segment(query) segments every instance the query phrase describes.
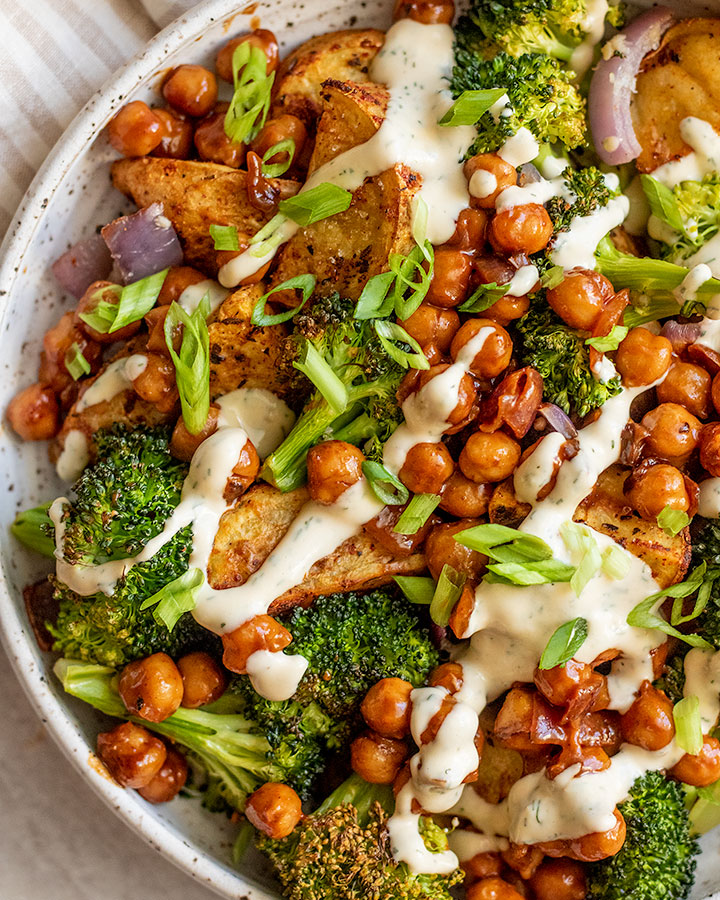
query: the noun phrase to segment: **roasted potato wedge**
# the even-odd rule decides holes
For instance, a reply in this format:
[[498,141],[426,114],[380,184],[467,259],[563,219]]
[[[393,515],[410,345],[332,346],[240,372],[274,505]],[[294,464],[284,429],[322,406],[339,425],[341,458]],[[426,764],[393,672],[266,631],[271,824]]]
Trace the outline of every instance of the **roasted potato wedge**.
[[[112,165],[112,178],[114,186],[131,198],[140,208],[156,201],[163,203],[165,213],[177,231],[188,264],[194,265],[211,275],[217,274],[216,252],[209,230],[211,224],[233,225],[237,228],[241,248],[271,217],[255,208],[249,202],[247,192],[247,172],[208,162],[143,157],[118,161]],[[270,179],[280,192],[280,199],[294,195],[301,186],[297,182],[280,179]]]
[[635,131],[642,150],[636,164],[641,172],[649,172],[665,162],[687,154],[691,150],[680,134],[680,123],[685,117],[696,116],[710,123],[716,130],[720,132],[720,19],[696,18],[683,21],[672,27],[666,32],[658,49],[645,58],[632,101],[632,114]]
[[[208,566],[209,579],[214,588],[223,589],[244,583],[250,575],[258,569],[286,532],[308,497],[308,491],[304,488],[283,494],[269,485],[255,485],[240,500],[237,505],[223,515]],[[420,553],[397,560],[362,532],[347,540],[328,556],[315,563],[301,583],[278,597],[270,607],[270,614],[278,614],[298,605],[307,606],[319,595],[336,592],[370,588],[389,583],[396,574],[417,574],[425,569],[425,557]]]
[[[623,547],[647,563],[661,587],[666,587],[683,580],[689,566],[691,551],[689,533],[687,528],[674,537],[669,536],[656,524],[642,519],[636,515],[628,504],[623,493],[623,486],[629,470],[615,464],[601,474],[592,492],[578,507],[573,518],[610,537]],[[531,510],[529,505],[518,501],[515,496],[511,478],[497,487],[490,502],[489,511],[490,521],[516,528]]]
[[384,42],[384,32],[374,29],[340,31],[311,38],[287,56],[281,63],[276,75],[271,116],[290,114],[300,117],[313,132],[322,107],[321,98],[322,84],[329,78],[360,83],[368,81],[368,71],[370,63]]
[[382,124],[386,113],[389,96],[387,89],[374,83],[359,84],[332,79],[325,82],[322,87],[323,111],[319,121],[315,145],[309,166],[309,173],[344,152],[369,140]]

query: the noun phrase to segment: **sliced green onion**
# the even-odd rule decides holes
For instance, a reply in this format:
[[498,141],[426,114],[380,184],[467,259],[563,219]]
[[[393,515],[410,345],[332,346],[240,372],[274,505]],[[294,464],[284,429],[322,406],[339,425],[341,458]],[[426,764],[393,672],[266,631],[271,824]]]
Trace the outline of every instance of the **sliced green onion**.
[[361,320],[387,317],[394,309],[394,297],[390,292],[396,276],[391,270],[371,277],[364,286],[355,308],[354,318]]
[[435,580],[429,577],[415,576],[394,576],[394,580],[408,600],[412,603],[420,605],[429,605],[433,598],[435,592],[436,586]]
[[278,205],[279,212],[303,227],[324,219],[348,209],[352,200],[352,193],[332,183],[326,182],[281,201]]
[[570,580],[570,585],[578,598],[588,584],[601,568],[602,564],[602,557],[596,542],[593,541],[592,546],[588,546],[580,560]]
[[[209,413],[210,397],[209,380],[210,376],[209,353],[209,337],[206,319],[210,312],[210,303],[207,294],[200,302],[195,311],[189,314],[174,300],[165,318],[164,330],[167,347],[175,367],[176,381],[181,402],[183,420],[190,434],[198,434],[205,425]],[[179,354],[174,349],[175,328],[183,326],[182,338]]]
[[73,379],[76,381],[85,375],[89,374],[91,370],[90,364],[84,356],[77,342],[73,342],[66,354],[64,360],[65,367]]
[[284,227],[289,220],[285,215],[277,214],[250,239],[249,244],[249,254],[256,258],[261,258],[273,254],[278,247],[287,239],[284,233]]
[[348,393],[347,388],[328,363],[321,355],[311,341],[304,340],[300,348],[298,359],[293,362],[293,366],[303,373],[315,386],[325,399],[336,414],[341,415],[348,406]]
[[248,143],[255,138],[264,124],[269,110],[275,73],[267,74],[267,57],[263,50],[247,41],[243,41],[234,51],[232,60],[233,76],[233,94],[224,121],[225,134],[233,141],[239,143]]
[[[693,620],[703,611],[709,599],[711,582],[705,582],[707,566],[704,561],[692,572],[686,581],[672,586],[649,596],[635,606],[627,616],[627,622],[630,626],[657,630],[674,637],[694,647],[712,649],[712,645],[698,634],[683,634],[674,625]],[[666,598],[674,598],[672,620],[668,622],[657,613]],[[698,590],[698,596],[692,613],[682,617],[682,600]],[[720,570],[712,575],[713,581],[720,576]]]
[[413,239],[418,246],[423,247],[427,240],[427,229],[429,218],[429,210],[426,203],[420,194],[417,194],[413,201],[412,208],[412,223],[411,230]]
[[685,233],[685,226],[676,199],[671,189],[650,175],[644,174],[640,176],[643,189],[651,209],[652,214],[678,232]]
[[[104,334],[108,333],[116,317],[119,297],[122,291],[121,286],[112,284],[104,286],[93,293],[92,299],[97,301],[96,305],[90,310],[79,314],[79,318],[96,331]],[[111,303],[101,298],[107,292],[114,294],[117,302]]]
[[139,609],[143,610],[154,606],[153,616],[158,624],[163,625],[171,632],[183,614],[195,609],[197,594],[205,579],[202,569],[196,568],[191,568],[173,581],[163,587],[157,592],[143,602]]
[[542,287],[548,290],[553,289],[561,284],[565,277],[565,270],[560,266],[552,266],[543,273],[540,279]]
[[441,501],[441,496],[434,494],[415,494],[393,528],[394,533],[409,535],[416,534],[421,527],[426,523],[429,517]]
[[486,112],[507,92],[501,88],[496,89],[474,90],[467,90],[462,93],[447,112],[443,115],[437,124],[445,126],[475,125]]
[[481,312],[486,310],[492,306],[506,294],[510,286],[509,284],[501,285],[493,282],[486,284],[481,284],[465,302],[459,306],[459,311],[473,313]]
[[[434,271],[434,251],[432,245],[426,241],[424,245],[416,245],[406,257],[399,254],[391,254],[388,260],[389,269],[395,274],[395,283],[393,288],[394,306],[397,318],[402,321],[410,317],[418,308],[428,292]],[[424,268],[427,262],[428,268]]]
[[698,696],[691,695],[683,698],[673,706],[673,716],[676,731],[675,738],[677,745],[687,753],[693,755],[698,755],[703,745],[702,723],[700,713]]
[[[287,138],[275,144],[266,151],[262,158],[261,172],[263,176],[273,178],[279,177],[286,173],[292,164],[295,156],[296,148],[295,141],[291,138]],[[287,157],[285,161],[278,163],[270,163],[269,160],[281,153],[286,153]]]
[[689,516],[683,511],[667,506],[666,505],[657,517],[657,523],[668,535],[674,537],[688,525],[690,521]]
[[154,307],[170,268],[166,269],[127,285],[122,288],[112,324],[108,328],[107,333],[114,333],[122,328],[139,320]]
[[460,597],[467,579],[466,575],[455,570],[452,566],[445,564],[441,572],[430,606],[430,616],[437,625],[444,627],[448,625],[452,611]]
[[[304,274],[292,278],[276,286],[258,299],[251,315],[251,321],[253,325],[268,326],[283,323],[294,317],[303,307],[315,288],[316,278],[310,274]],[[274,315],[269,315],[264,312],[267,301],[276,292],[298,288],[302,293],[302,299],[299,305],[290,309],[285,312]]]
[[490,583],[501,583],[525,586],[547,583],[570,582],[575,572],[575,567],[554,559],[520,563],[513,562],[501,563],[492,563],[487,566],[489,575],[484,579]]
[[10,530],[14,537],[27,547],[47,557],[53,558],[55,549],[55,541],[52,536],[53,524],[48,514],[50,503],[20,512],[10,526]]
[[615,325],[608,335],[588,338],[585,343],[599,352],[607,352],[617,350],[620,343],[628,334],[629,328],[625,325]]
[[365,460],[362,465],[363,473],[372,491],[379,500],[387,505],[403,505],[408,501],[409,491],[396,477],[379,462],[369,460]]
[[237,227],[232,225],[223,225],[211,224],[209,230],[210,235],[213,239],[214,243],[214,249],[220,251],[239,251],[239,239]]
[[453,538],[462,545],[479,552],[500,563],[523,563],[552,559],[552,550],[541,538],[498,524],[486,523],[456,533]]
[[[411,368],[421,370],[426,370],[430,368],[430,364],[417,341],[408,334],[399,324],[385,320],[375,320],[374,328],[381,344],[388,356],[404,368]],[[412,352],[406,350],[398,346],[397,341],[410,347]]]
[[614,580],[620,580],[626,577],[629,572],[631,564],[629,553],[619,546],[614,545],[605,549],[602,554],[602,570],[608,577]]
[[573,658],[578,649],[582,646],[588,635],[588,624],[586,619],[579,617],[560,625],[551,636],[540,658],[539,669],[550,669],[564,664]]

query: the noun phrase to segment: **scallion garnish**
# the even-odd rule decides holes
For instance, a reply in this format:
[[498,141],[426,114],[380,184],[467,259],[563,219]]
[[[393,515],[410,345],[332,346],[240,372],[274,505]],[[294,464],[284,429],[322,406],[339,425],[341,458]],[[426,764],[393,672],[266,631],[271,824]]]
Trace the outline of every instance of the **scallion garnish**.
[[233,142],[248,143],[255,138],[265,123],[269,109],[275,73],[267,74],[267,57],[263,50],[248,41],[243,41],[234,51],[232,60],[233,78],[233,95],[224,120],[225,133]]
[[429,605],[432,601],[436,587],[436,583],[431,577],[415,576],[394,576],[393,579],[403,593],[411,603],[422,605]]
[[326,182],[281,201],[278,205],[279,213],[294,221],[300,226],[304,227],[348,209],[352,200],[352,193],[332,183]]
[[214,249],[220,251],[239,251],[239,239],[237,227],[232,225],[223,225],[211,224],[209,229],[210,235],[213,239],[214,243]]
[[566,522],[561,527],[561,535],[568,548],[575,556],[579,556],[580,560],[570,581],[571,586],[578,597],[590,581],[602,567],[602,557],[596,541],[589,528],[574,522]]
[[657,523],[668,535],[674,537],[688,525],[690,521],[689,516],[683,511],[667,506],[666,505],[657,517]]
[[486,310],[492,306],[506,294],[509,288],[509,284],[501,285],[494,282],[479,285],[470,297],[460,305],[459,311],[473,313],[481,312]]
[[394,307],[394,296],[390,290],[395,280],[395,274],[391,270],[371,277],[364,286],[356,305],[354,312],[354,317],[359,320],[378,318],[383,318],[391,314]]
[[66,354],[64,360],[65,367],[75,382],[85,375],[89,374],[91,370],[90,364],[84,356],[77,342],[73,342]]
[[[206,319],[210,312],[210,303],[206,294],[202,299],[193,313],[189,315],[175,300],[171,305],[165,319],[164,328],[166,344],[176,370],[176,381],[181,402],[183,420],[188,431],[192,434],[198,434],[205,425],[209,412],[210,397],[209,384],[210,371],[209,360],[209,339]],[[174,349],[175,328],[183,326],[182,338],[179,354]]]
[[565,270],[560,266],[552,266],[543,273],[540,279],[542,287],[548,290],[555,288],[564,280],[565,274]]
[[640,176],[643,189],[653,215],[668,225],[677,232],[685,233],[685,226],[675,196],[670,188],[650,175],[644,174]]
[[158,624],[163,625],[171,632],[183,614],[189,612],[195,608],[197,594],[205,579],[202,570],[198,568],[191,568],[144,601],[140,607],[141,611],[154,606],[153,616]]
[[434,494],[416,494],[402,513],[393,529],[397,534],[414,535],[426,523],[429,517],[441,501],[441,496]]
[[[404,368],[411,368],[421,370],[426,370],[430,368],[430,364],[417,341],[408,334],[399,324],[378,318],[374,323],[374,329],[383,348],[390,358]],[[397,344],[403,344],[410,347],[410,352]]]
[[692,695],[683,698],[673,706],[673,717],[676,731],[675,740],[678,746],[688,754],[695,755],[699,753],[703,745],[703,735],[699,704],[699,697]]
[[447,112],[443,115],[437,124],[445,126],[475,125],[480,119],[506,92],[501,87],[496,89],[474,90],[467,90],[462,93]]
[[520,586],[528,586],[547,583],[557,583],[570,581],[576,571],[574,567],[555,559],[550,559],[532,562],[520,563],[493,563],[488,565],[488,574],[484,579],[490,583],[502,583]]
[[114,333],[122,328],[139,320],[155,305],[169,270],[168,268],[127,285],[122,288],[117,306],[117,311],[113,322],[108,331]]
[[[275,144],[266,151],[262,158],[262,165],[261,170],[263,176],[275,178],[280,177],[285,174],[292,164],[295,156],[296,148],[295,141],[291,138],[287,138]],[[278,163],[271,163],[268,161],[280,153],[285,153],[287,158],[283,161]]]
[[260,258],[272,254],[286,239],[284,228],[289,221],[288,217],[278,213],[261,229],[249,241],[250,246],[249,249],[250,255]]
[[448,625],[453,609],[459,599],[467,579],[466,575],[455,570],[452,566],[445,564],[442,570],[436,586],[430,606],[430,616],[437,625],[444,627]]
[[409,495],[408,489],[387,469],[379,461],[365,460],[362,465],[363,473],[372,491],[381,502],[387,505],[402,505],[407,502]]
[[631,561],[629,554],[618,545],[613,545],[605,549],[602,554],[602,570],[608,577],[614,580],[620,580],[627,576],[630,569]]
[[574,657],[577,651],[587,638],[588,632],[588,624],[586,619],[579,617],[559,626],[551,636],[540,658],[539,669],[550,669],[564,664]]
[[300,346],[298,359],[293,362],[293,366],[303,373],[315,386],[338,416],[344,412],[348,404],[348,392],[346,386],[333,370],[326,360],[322,357],[312,342],[305,339]]
[[[315,275],[305,274],[296,276],[276,286],[259,298],[254,307],[251,316],[252,325],[269,326],[286,322],[299,312],[313,292],[316,281]],[[301,302],[296,306],[282,313],[271,315],[265,313],[265,306],[271,295],[283,290],[300,290],[302,294]]]
[[599,352],[607,352],[617,350],[620,343],[628,334],[629,328],[624,325],[615,325],[608,335],[588,338],[585,343]]

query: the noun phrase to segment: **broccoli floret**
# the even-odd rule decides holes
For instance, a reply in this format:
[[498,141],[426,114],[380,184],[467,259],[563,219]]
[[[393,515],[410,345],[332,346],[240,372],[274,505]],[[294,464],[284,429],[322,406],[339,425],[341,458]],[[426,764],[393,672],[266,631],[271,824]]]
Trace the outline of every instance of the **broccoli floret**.
[[[392,794],[387,787],[366,784],[356,775],[350,778],[313,813],[303,819],[290,836],[280,841],[260,836],[257,844],[271,862],[289,900],[451,900],[450,888],[462,880],[462,873],[458,870],[449,875],[415,875],[403,864],[396,863],[392,858],[387,825],[388,811],[392,803]],[[430,819],[422,819],[422,834],[426,845],[433,853],[445,850],[448,845],[446,833]]]
[[589,866],[587,900],[683,900],[692,888],[697,842],[690,836],[687,810],[681,786],[657,772],[650,772],[636,780],[630,792],[630,798],[618,807],[626,820],[627,832],[625,843],[617,855]]
[[707,520],[693,537],[692,542],[692,565],[696,566],[704,562],[708,565],[705,575],[706,580],[712,581],[707,605],[699,617],[693,624],[698,632],[717,648],[720,648],[720,578],[718,574],[720,567],[720,524],[715,520]]
[[518,321],[517,327],[523,342],[521,357],[524,364],[534,367],[543,376],[543,393],[546,400],[559,406],[568,413],[581,417],[599,407],[622,390],[619,375],[606,382],[597,381],[590,369],[588,348],[584,337],[576,330],[563,323],[549,307],[541,291],[534,298],[528,313]]
[[[315,301],[308,311],[298,314],[295,321],[295,330],[288,340],[287,358],[298,360],[304,356],[310,379],[318,389],[313,393],[291,432],[280,446],[266,459],[261,474],[264,479],[284,491],[298,487],[305,480],[305,460],[308,450],[322,439],[339,436],[362,446],[369,440],[385,441],[402,420],[402,412],[396,397],[396,391],[405,370],[387,354],[375,332],[372,321],[353,319],[354,303],[334,296]],[[328,371],[332,382],[337,376],[346,391],[343,409],[333,408],[324,395],[328,382]],[[316,351],[311,357],[306,354],[308,344]],[[362,418],[361,427],[352,426],[358,418]]]
[[678,702],[683,699],[685,679],[684,667],[685,647],[683,650],[666,661],[661,677],[654,682],[654,686],[660,690],[664,691],[673,704]]
[[607,205],[612,196],[616,196],[620,192],[608,182],[608,176],[593,166],[577,170],[568,166],[563,174],[564,185],[570,196],[555,196],[546,203],[546,208],[552,220],[555,234],[569,230],[572,220],[577,217],[591,216],[598,209]]
[[565,70],[556,60],[544,55],[528,53],[515,58],[502,51],[488,60],[479,54],[463,48],[467,41],[459,41],[456,50],[451,89],[455,98],[467,90],[503,89],[507,93],[509,104],[502,115],[489,111],[485,112],[476,124],[478,136],[468,155],[484,152],[494,152],[522,127],[528,128],[539,141],[555,142],[560,141],[572,149],[584,143],[586,127],[585,116],[585,102],[572,81],[572,74]]
[[701,181],[684,181],[672,188],[676,210],[683,227],[682,231],[669,229],[673,239],[668,238],[660,247],[660,257],[681,265],[698,251],[705,243],[716,235],[720,229],[720,176],[716,173],[711,173]]

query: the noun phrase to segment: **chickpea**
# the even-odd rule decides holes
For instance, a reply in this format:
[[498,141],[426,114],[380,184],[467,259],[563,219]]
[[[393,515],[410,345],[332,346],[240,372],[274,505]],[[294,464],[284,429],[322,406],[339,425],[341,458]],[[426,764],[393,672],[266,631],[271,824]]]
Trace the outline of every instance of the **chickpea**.
[[684,783],[696,787],[704,787],[715,783],[720,777],[720,742],[717,738],[705,735],[703,739],[703,745],[698,755],[685,754],[669,771],[669,775]]
[[430,686],[444,687],[452,696],[462,688],[464,678],[462,664],[455,662],[448,662],[442,664],[431,672],[428,682]]
[[171,801],[182,789],[187,781],[188,771],[188,765],[184,756],[170,746],[167,750],[166,758],[160,770],[147,785],[138,788],[138,792],[148,802],[157,804]]
[[[672,355],[672,346],[669,340],[659,335],[654,335],[646,328],[638,327],[631,330],[620,344],[616,353],[615,365],[623,380],[625,386],[630,387],[650,384],[660,378],[669,368]],[[662,400],[671,400],[668,396]]]
[[[143,318],[148,331],[146,349],[147,351],[170,357],[165,334],[165,322],[170,309],[170,306],[155,306],[145,314]],[[172,333],[173,338],[172,343],[176,354],[181,349],[183,326],[178,324],[173,328]]]
[[489,851],[479,853],[470,859],[461,861],[461,866],[468,879],[475,880],[479,880],[494,875],[500,875],[503,866],[499,852]]
[[226,134],[224,126],[227,104],[222,103],[217,106],[215,111],[197,124],[194,134],[194,144],[201,159],[236,168],[243,166],[246,158],[246,149],[245,144],[231,140]]
[[426,25],[437,24],[450,24],[453,20],[455,13],[455,8],[453,0],[397,0],[394,13],[394,21],[405,18],[409,18]]
[[178,419],[172,434],[170,445],[170,452],[178,459],[189,462],[197,449],[204,440],[216,431],[219,412],[219,406],[212,404],[204,427],[197,435],[190,434],[182,418]]
[[579,861],[563,858],[549,859],[542,863],[530,879],[530,885],[534,892],[536,900],[584,900],[586,893],[586,886],[585,869]]
[[200,651],[188,653],[177,661],[177,665],[183,684],[183,695],[181,705],[186,708],[198,708],[214,702],[222,696],[227,686],[227,676],[222,667],[207,653]]
[[566,274],[562,282],[546,292],[547,300],[552,309],[571,327],[591,331],[603,307],[614,295],[613,287],[608,279],[596,272],[584,269],[574,269]]
[[399,478],[410,491],[417,494],[422,493],[439,494],[445,483],[452,474],[455,466],[454,462],[446,446],[442,443],[421,442],[411,447],[399,472]]
[[713,383],[709,373],[700,366],[687,362],[674,362],[664,381],[657,386],[657,395],[660,402],[678,403],[700,419],[707,419],[712,408],[712,393]]
[[245,815],[254,827],[272,839],[281,839],[288,836],[294,829],[302,817],[302,811],[300,798],[292,788],[284,784],[269,782],[260,787],[248,798],[245,810]]
[[455,471],[442,487],[440,508],[454,516],[465,518],[476,518],[482,516],[487,512],[493,489],[489,483],[479,484],[469,479],[461,471]]
[[247,42],[259,48],[265,53],[267,61],[266,66],[266,74],[273,72],[277,67],[279,59],[279,48],[276,37],[271,31],[264,29],[256,29],[256,30],[233,39],[224,45],[218,53],[216,59],[216,71],[218,76],[228,82],[233,83],[233,71],[232,60],[235,49],[242,43]]
[[442,353],[446,355],[449,351],[453,338],[460,327],[460,318],[454,309],[435,307],[424,301],[413,314],[401,322],[402,326],[423,348],[430,344],[434,345]]
[[472,345],[469,351],[464,350],[477,338],[480,343],[477,353],[468,362],[468,367],[473,374],[483,378],[494,378],[507,368],[512,355],[513,345],[510,336],[504,327],[488,319],[480,318],[466,321],[461,327],[453,339],[451,346],[451,355],[454,362],[465,358],[468,352],[472,352]]
[[683,407],[675,403],[666,402],[647,413],[642,419],[641,424],[649,432],[643,448],[646,455],[652,457],[660,457],[671,460],[685,461],[697,446],[700,439],[702,425],[700,421]]
[[[288,113],[277,117],[268,119],[258,135],[252,143],[252,150],[262,158],[268,150],[280,142],[289,139],[294,140],[295,148],[293,159],[293,166],[298,162],[308,137],[307,128],[301,119]],[[287,159],[287,153],[273,155],[267,162],[271,164],[277,164],[283,162]]]
[[675,730],[671,702],[663,692],[654,687],[646,680],[640,688],[639,695],[628,710],[620,717],[622,736],[625,741],[649,751],[661,750],[674,738]]
[[381,736],[400,740],[410,733],[410,718],[411,710],[410,697],[413,687],[411,683],[396,677],[389,677],[380,680],[369,689],[361,705],[361,712],[367,725]]
[[268,650],[272,652],[279,652],[289,645],[292,639],[291,633],[275,619],[267,615],[258,615],[247,621],[231,632],[222,635],[223,650],[223,664],[229,671],[246,675],[248,658],[255,652],[259,650]]
[[720,476],[720,423],[715,422],[704,426],[700,434],[700,462],[703,468],[711,475],[716,476]]
[[132,101],[121,108],[111,120],[108,126],[108,138],[114,149],[126,157],[135,157],[147,155],[159,145],[163,137],[163,125],[160,118],[143,101]]
[[642,517],[653,522],[666,506],[686,512],[690,507],[690,500],[683,474],[675,466],[659,463],[645,468],[641,467],[630,477],[631,485],[627,493],[628,500]]
[[201,117],[207,115],[213,108],[217,100],[217,84],[215,76],[210,70],[198,65],[181,65],[173,70],[163,85],[162,92],[165,99],[169,104],[180,112],[193,117]]
[[408,747],[403,741],[385,737],[372,731],[355,739],[352,743],[350,748],[352,769],[366,781],[372,784],[392,784],[397,776],[408,755]]
[[488,215],[486,211],[472,207],[467,207],[461,211],[458,217],[455,231],[444,247],[461,250],[474,257],[485,246],[488,221]]
[[501,430],[490,433],[476,432],[470,435],[459,457],[459,465],[462,472],[466,477],[478,483],[493,483],[503,481],[513,473],[519,462],[521,453],[520,444]]
[[511,842],[509,847],[501,853],[502,858],[509,867],[520,875],[523,880],[528,880],[536,870],[542,861],[544,855],[538,848],[531,845],[522,844],[518,844]]
[[157,407],[158,411],[162,413],[169,413],[173,411],[179,398],[176,382],[175,368],[172,362],[167,356],[155,353],[147,353],[146,358],[146,366],[133,381],[133,387],[138,396]]
[[8,405],[7,416],[10,425],[23,440],[28,441],[48,440],[54,437],[60,429],[60,411],[56,396],[52,389],[40,384],[34,384],[27,387],[14,396]]
[[178,301],[183,293],[188,287],[206,280],[206,276],[193,267],[184,266],[179,266],[171,267],[166,276],[156,302],[158,306],[170,305],[174,301]]
[[454,539],[455,534],[479,524],[479,520],[467,519],[461,519],[456,522],[443,524],[434,527],[428,536],[425,546],[428,567],[432,576],[437,580],[445,564],[449,565],[472,580],[477,580],[484,570],[488,559],[482,554],[463,546]]
[[100,733],[97,738],[97,754],[117,783],[124,787],[141,788],[149,784],[160,771],[165,761],[167,753],[165,744],[142,726],[126,721],[108,732]]
[[[497,198],[502,191],[517,183],[517,172],[514,166],[504,160],[495,153],[482,153],[474,156],[464,163],[464,174],[468,181],[470,193],[479,207],[486,209],[494,209]],[[481,174],[476,177],[477,172]]]
[[424,301],[437,307],[450,308],[458,306],[465,298],[468,291],[472,269],[472,259],[464,252],[456,249],[440,247],[435,252],[433,277]]
[[[461,425],[470,413],[477,394],[472,378],[466,374],[461,378],[458,393],[458,401],[447,420],[450,427],[447,431],[452,431],[452,426]],[[414,383],[414,390],[419,392],[428,385],[431,380],[449,369],[449,364],[440,364],[421,372]],[[411,374],[411,378],[416,377]]]
[[192,152],[194,131],[192,123],[182,116],[165,109],[154,109],[153,111],[160,121],[162,128],[162,137],[158,146],[151,152],[154,157],[180,159],[185,160],[190,158]]
[[485,317],[493,320],[504,326],[508,325],[512,321],[519,319],[528,312],[530,305],[530,301],[528,295],[518,296],[519,297],[505,295],[489,307],[484,313]]
[[711,389],[711,395],[712,405],[716,413],[720,414],[720,372],[713,378]]
[[256,450],[251,441],[247,440],[240,452],[238,461],[234,467],[230,476],[227,481],[223,496],[227,503],[231,503],[243,494],[256,479],[260,468],[260,460]]
[[93,313],[101,301],[111,306],[116,306],[119,302],[119,295],[116,285],[108,281],[96,281],[89,286],[79,301],[75,311],[73,325],[93,341],[100,343],[113,343],[127,340],[139,331],[141,322],[134,322],[112,333],[99,332],[82,319],[80,315]]
[[39,381],[59,392],[74,382],[66,366],[66,361],[74,343],[76,344],[91,367],[91,373],[96,372],[100,364],[102,349],[98,343],[89,340],[75,322],[75,313],[69,311],[63,315],[55,326],[47,331],[43,338],[43,349],[39,374]]
[[548,855],[554,857],[567,857],[586,862],[596,861],[616,855],[624,844],[626,833],[626,824],[619,810],[615,809],[615,825],[606,832],[599,832],[586,835],[577,839],[559,840],[544,842],[536,845]]
[[151,722],[161,722],[173,714],[179,707],[183,698],[183,682],[180,672],[171,658],[163,652],[158,652],[143,659],[134,661],[126,665],[119,676],[118,691],[122,700],[129,712]]
[[490,223],[489,239],[492,246],[497,252],[509,255],[520,253],[530,254],[538,252],[546,247],[553,233],[553,226],[549,215],[543,205],[532,203],[523,205],[514,206],[497,213]]
[[317,502],[327,505],[334,503],[348,488],[359,481],[362,476],[362,465],[365,458],[362,452],[353,445],[343,441],[331,440],[317,445],[310,450],[307,456],[308,485],[311,498]]
[[521,894],[507,882],[496,876],[492,876],[483,879],[469,886],[466,892],[466,900],[524,900],[523,895]]

